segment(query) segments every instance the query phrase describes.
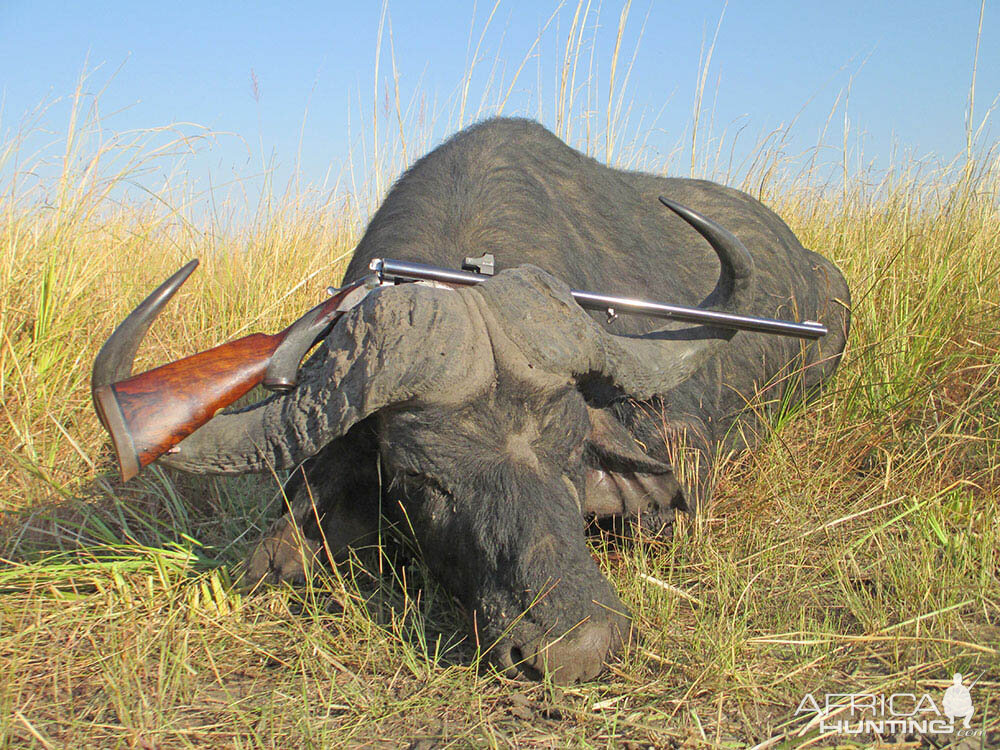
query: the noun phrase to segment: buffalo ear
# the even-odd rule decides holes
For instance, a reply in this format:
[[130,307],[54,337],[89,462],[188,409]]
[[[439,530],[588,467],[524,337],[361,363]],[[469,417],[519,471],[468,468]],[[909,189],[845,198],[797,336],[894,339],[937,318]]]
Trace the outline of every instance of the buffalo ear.
[[665,474],[672,471],[671,465],[653,458],[646,454],[626,428],[606,409],[588,407],[591,426],[591,431],[584,445],[584,457],[587,464],[611,472],[620,473]]

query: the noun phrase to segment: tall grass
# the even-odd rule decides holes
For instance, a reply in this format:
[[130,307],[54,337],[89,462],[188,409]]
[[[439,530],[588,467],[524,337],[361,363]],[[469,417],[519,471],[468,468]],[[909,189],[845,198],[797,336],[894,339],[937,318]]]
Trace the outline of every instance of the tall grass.
[[[148,291],[193,255],[204,264],[158,321],[138,357],[139,370],[256,330],[276,331],[336,281],[365,216],[401,168],[424,152],[441,128],[504,109],[534,47],[511,70],[496,61],[474,109],[482,27],[470,35],[470,63],[450,115],[401,98],[388,15],[384,16],[392,77],[377,79],[374,105],[348,192],[319,193],[295,186],[234,207],[171,176],[153,191],[135,192],[156,168],[168,173],[212,135],[192,128],[166,128],[134,135],[106,135],[96,101],[76,92],[58,163],[35,163],[23,151],[29,132],[3,144],[0,255],[0,511],[4,512],[0,601],[0,747],[335,746],[423,739],[459,746],[635,746],[833,743],[793,710],[804,693],[905,690],[940,695],[954,670],[980,676],[974,694],[983,747],[998,742],[995,690],[1000,686],[1000,513],[1000,156],[969,112],[969,148],[938,169],[903,161],[882,174],[844,170],[834,187],[813,158],[787,159],[784,132],[767,137],[745,170],[733,169],[701,118],[705,76],[699,78],[689,170],[733,181],[776,208],[805,244],[838,262],[854,296],[851,341],[840,370],[817,402],[776,415],[760,451],[722,459],[715,501],[698,518],[681,520],[673,541],[595,551],[636,617],[642,639],[602,681],[567,690],[510,683],[477,670],[477,646],[463,641],[459,615],[417,562],[355,565],[323,573],[304,591],[238,592],[230,574],[275,509],[276,478],[196,479],[152,469],[125,486],[116,481],[107,442],[89,405],[89,367],[107,334]],[[562,35],[555,104],[543,119],[594,156],[634,167],[643,161],[643,119],[629,120],[623,35],[628,4],[616,20],[613,59],[594,61],[595,10],[580,1]]]

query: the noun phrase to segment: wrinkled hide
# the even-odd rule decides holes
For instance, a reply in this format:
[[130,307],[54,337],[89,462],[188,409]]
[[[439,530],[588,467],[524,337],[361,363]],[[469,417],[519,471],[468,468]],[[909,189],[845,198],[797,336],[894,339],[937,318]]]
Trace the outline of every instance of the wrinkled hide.
[[[346,272],[347,281],[362,277],[375,256],[459,267],[464,257],[494,252],[501,273],[478,287],[448,291],[414,284],[378,290],[338,323],[303,371],[296,392],[217,418],[183,442],[164,462],[191,471],[232,473],[304,466],[292,479],[292,509],[260,544],[249,565],[252,576],[281,579],[301,576],[303,555],[318,553],[322,531],[335,557],[350,545],[371,543],[382,512],[408,529],[430,568],[463,605],[489,658],[508,673],[535,676],[547,672],[561,682],[592,678],[629,635],[627,610],[592,560],[584,535],[587,518],[622,517],[656,533],[668,528],[676,510],[694,511],[708,493],[709,466],[719,451],[751,447],[767,404],[808,393],[833,372],[846,340],[849,294],[841,274],[829,261],[803,248],[780,218],[746,194],[710,183],[611,170],[573,150],[534,122],[492,119],[460,133],[419,161],[400,178],[372,219]],[[681,325],[626,314],[611,323],[575,305],[570,287],[764,316],[820,320],[831,332],[818,342]],[[709,245],[692,224],[659,203],[661,194],[709,218],[729,249]]]

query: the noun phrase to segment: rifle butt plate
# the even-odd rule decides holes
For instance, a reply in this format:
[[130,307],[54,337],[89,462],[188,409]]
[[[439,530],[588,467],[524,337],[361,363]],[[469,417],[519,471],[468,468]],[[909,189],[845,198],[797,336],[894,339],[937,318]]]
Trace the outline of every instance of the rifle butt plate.
[[102,422],[111,436],[123,481],[127,481],[137,475],[140,469],[139,458],[131,435],[114,389],[114,384],[98,386],[93,389],[92,394],[96,410]]

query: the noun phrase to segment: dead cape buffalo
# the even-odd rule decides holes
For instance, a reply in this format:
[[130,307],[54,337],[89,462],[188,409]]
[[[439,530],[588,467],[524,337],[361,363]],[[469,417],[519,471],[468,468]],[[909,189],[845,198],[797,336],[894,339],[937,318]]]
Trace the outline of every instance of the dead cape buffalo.
[[[496,118],[467,128],[421,159],[400,177],[368,225],[346,272],[346,281],[364,276],[373,257],[390,257],[458,268],[466,256],[494,253],[500,272],[480,286],[453,290],[410,284],[378,290],[338,322],[304,367],[296,391],[211,420],[161,462],[190,472],[239,473],[298,467],[289,486],[292,509],[259,544],[248,565],[251,576],[276,580],[302,577],[302,558],[320,550],[322,535],[335,556],[350,544],[371,544],[381,513],[412,531],[428,567],[464,606],[491,661],[510,675],[550,674],[561,683],[594,677],[631,631],[628,612],[591,557],[585,537],[587,519],[623,516],[653,534],[669,527],[676,509],[691,511],[705,498],[709,464],[718,451],[746,448],[755,438],[761,411],[745,408],[762,389],[766,402],[807,393],[834,371],[845,343],[850,292],[834,264],[805,248],[774,213],[744,193],[705,181],[667,178],[609,168],[569,147],[534,121]],[[624,314],[612,322],[573,303],[570,287],[762,316],[820,320],[831,332],[817,342],[686,325]],[[697,212],[683,219],[657,200],[662,195]]]

